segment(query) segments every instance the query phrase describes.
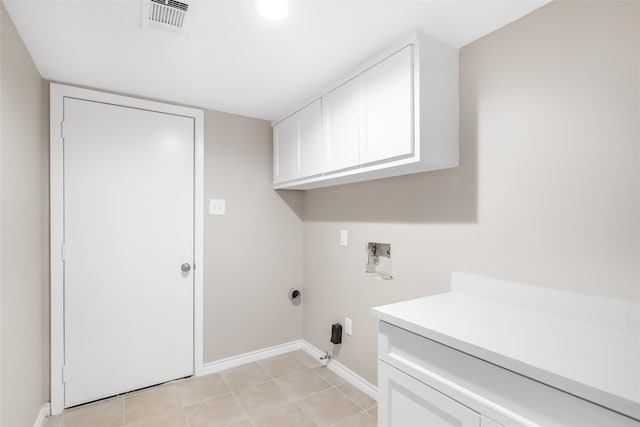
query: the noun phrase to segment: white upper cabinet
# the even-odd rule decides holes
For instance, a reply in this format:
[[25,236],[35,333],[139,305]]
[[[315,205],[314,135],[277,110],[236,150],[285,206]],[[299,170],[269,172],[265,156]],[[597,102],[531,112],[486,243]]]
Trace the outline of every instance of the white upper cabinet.
[[318,99],[311,104],[274,126],[274,184],[282,183],[323,173],[323,166],[321,100]]
[[299,137],[298,139],[300,160],[300,164],[298,172],[300,176],[311,176],[323,173],[323,153],[322,130],[322,119],[321,100],[317,100],[308,106],[299,113],[298,118]]
[[359,166],[359,118],[360,114],[359,99],[359,87],[357,79],[353,79],[334,90],[322,98],[322,117],[323,121],[326,163],[324,172],[329,172]]
[[406,156],[413,155],[413,88],[412,46],[408,46],[387,59],[363,73],[359,78],[362,103],[360,150],[360,162],[364,164]]
[[274,127],[274,183],[279,183],[288,181],[298,177],[299,164],[298,157],[298,125],[297,120],[291,118],[281,122]]
[[[458,135],[458,49],[416,31],[410,36],[366,62],[321,95],[320,129],[321,135],[311,131],[308,137],[299,131],[296,139],[288,133],[287,127],[299,120],[299,112],[274,123],[274,188],[307,189],[454,167],[458,165],[459,150]],[[309,159],[314,159],[310,168],[306,168],[300,157],[306,150],[301,147],[309,147]],[[319,159],[315,155],[322,153]]]

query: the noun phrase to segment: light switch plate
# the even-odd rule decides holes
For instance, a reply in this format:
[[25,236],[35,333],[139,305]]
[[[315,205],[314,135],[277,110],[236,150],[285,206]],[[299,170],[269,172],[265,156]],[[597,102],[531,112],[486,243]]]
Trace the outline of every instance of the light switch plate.
[[226,211],[225,200],[223,199],[210,199],[209,202],[209,214],[212,215],[225,215]]

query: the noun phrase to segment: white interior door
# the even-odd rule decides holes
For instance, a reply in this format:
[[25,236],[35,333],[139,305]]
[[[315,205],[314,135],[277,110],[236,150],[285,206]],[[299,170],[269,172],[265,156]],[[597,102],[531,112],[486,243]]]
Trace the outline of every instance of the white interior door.
[[67,407],[194,374],[194,289],[193,270],[186,272],[181,269],[182,264],[194,265],[194,118],[71,98],[64,99],[64,406]]

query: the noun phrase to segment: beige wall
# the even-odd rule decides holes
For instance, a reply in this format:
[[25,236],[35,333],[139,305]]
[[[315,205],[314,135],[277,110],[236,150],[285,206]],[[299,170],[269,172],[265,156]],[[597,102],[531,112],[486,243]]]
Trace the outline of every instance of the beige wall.
[[[288,299],[289,287],[300,287],[302,283],[302,245],[303,225],[300,216],[303,192],[274,192],[272,188],[272,142],[270,122],[211,111],[205,111],[205,185],[204,358],[205,363],[302,338],[302,306],[294,306]],[[226,200],[226,216],[208,216],[208,202],[210,198]]]
[[[376,320],[369,314],[372,306],[447,291],[450,271],[475,273],[522,282],[636,300],[640,300],[640,63],[638,42],[640,38],[640,2],[554,2],[460,50],[461,164],[457,169],[310,191],[305,195],[304,338],[320,349],[329,349],[330,324],[348,316],[353,318],[354,337],[344,337],[337,359],[372,383],[376,383]],[[363,276],[366,241],[392,242],[393,281],[382,281]],[[349,247],[339,247],[339,229],[349,230]]]
[[40,410],[48,398],[48,365],[45,361],[47,350],[43,341],[48,334],[45,328],[48,323],[43,312],[47,299],[43,261],[48,243],[42,217],[48,207],[43,201],[46,196],[43,186],[46,181],[43,170],[47,141],[46,132],[42,129],[43,107],[42,80],[3,5],[1,9],[1,178],[1,226],[0,230],[1,242],[1,412],[0,425],[9,427],[33,425]]

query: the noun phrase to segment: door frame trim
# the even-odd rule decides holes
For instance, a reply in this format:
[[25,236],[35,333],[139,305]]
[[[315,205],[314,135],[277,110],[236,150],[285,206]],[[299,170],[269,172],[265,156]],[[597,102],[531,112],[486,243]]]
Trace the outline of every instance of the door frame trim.
[[64,265],[62,259],[62,245],[64,241],[63,141],[61,124],[63,120],[64,98],[69,97],[185,116],[194,118],[195,157],[194,170],[194,341],[194,375],[201,375],[203,371],[203,251],[204,230],[203,226],[204,180],[204,110],[145,100],[55,83],[50,83],[50,271],[51,275],[50,292],[50,370],[51,415],[55,415],[64,411],[64,388],[63,377],[64,355]]

